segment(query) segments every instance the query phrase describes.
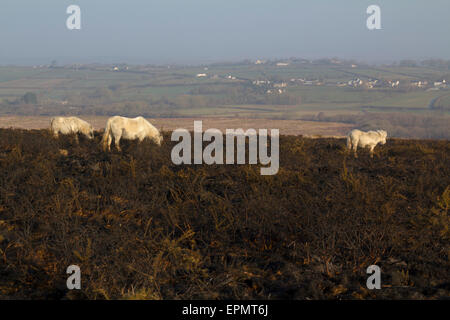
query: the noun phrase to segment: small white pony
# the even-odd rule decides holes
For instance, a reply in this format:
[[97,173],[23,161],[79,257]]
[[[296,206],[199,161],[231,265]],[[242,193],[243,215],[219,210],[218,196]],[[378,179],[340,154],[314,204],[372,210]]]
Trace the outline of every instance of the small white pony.
[[53,135],[57,138],[59,133],[64,134],[75,134],[75,139],[78,144],[78,133],[85,135],[89,139],[94,139],[94,134],[92,125],[85,121],[79,118],[75,117],[55,117],[51,119],[51,128]]
[[347,136],[347,147],[349,150],[353,149],[355,158],[357,158],[357,148],[358,146],[363,148],[368,146],[370,149],[370,155],[373,159],[373,152],[375,147],[378,143],[385,144],[387,136],[387,132],[383,130],[380,130],[364,132],[356,129],[351,130]]
[[146,138],[153,140],[156,144],[160,146],[163,138],[158,129],[151,124],[145,119],[143,117],[129,118],[118,116],[110,117],[107,122],[104,135],[102,141],[104,151],[109,150],[113,139],[115,140],[115,145],[118,151],[121,151],[120,144],[120,140],[121,138],[129,140],[138,139],[142,141]]

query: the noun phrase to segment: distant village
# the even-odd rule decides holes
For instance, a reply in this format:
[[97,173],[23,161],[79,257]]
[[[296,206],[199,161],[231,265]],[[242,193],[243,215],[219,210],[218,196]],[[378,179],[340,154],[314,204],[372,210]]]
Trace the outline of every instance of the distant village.
[[[288,80],[282,80],[274,81],[266,78],[256,79],[247,79],[231,74],[222,75],[214,74],[209,74],[209,67],[204,67],[202,72],[195,74],[195,78],[202,79],[237,81],[248,83],[254,86],[264,89],[267,94],[281,94],[285,93],[288,87],[299,86],[329,86],[368,90],[373,89],[420,89],[428,91],[437,91],[449,88],[446,78],[438,81],[433,81],[421,79],[409,80],[391,79],[359,78],[357,75],[358,64],[354,63],[345,62],[338,59],[321,59],[315,61],[304,59],[295,59],[288,61],[274,61],[266,60],[246,61],[245,64],[264,65],[280,68],[287,68],[291,63],[300,64],[324,64],[333,65],[355,69],[354,76],[344,81],[333,82],[329,80],[305,78],[292,78]],[[34,66],[34,68],[67,68],[77,70],[89,69],[104,70],[108,70],[114,72],[125,72],[144,73],[148,71],[149,66],[133,66],[131,69],[127,64],[123,64],[111,65],[107,66],[99,64],[84,65],[80,64],[59,67],[54,65],[46,65]],[[167,68],[171,68],[170,64]]]
[[[436,91],[448,88],[446,78],[439,81],[429,81],[421,79],[412,80],[384,79],[362,79],[357,77],[351,78],[345,81],[334,82],[321,79],[292,78],[288,81],[272,81],[268,79],[263,79],[251,80],[232,75],[220,76],[216,74],[210,75],[206,72],[209,68],[205,68],[205,72],[196,74],[197,78],[219,79],[220,78],[231,80],[251,81],[252,85],[265,88],[267,94],[281,94],[285,93],[286,89],[291,86],[329,86],[353,88],[366,89],[422,89],[428,91]],[[257,65],[269,64],[278,67],[288,67],[291,62],[270,62],[266,60],[257,60],[253,63]],[[340,60],[334,59],[328,60],[333,64],[341,64]],[[358,68],[358,64],[350,64],[350,68]],[[312,63],[311,61],[302,59],[302,63]]]
[[[366,89],[397,89],[401,87],[404,88],[416,88],[423,89],[427,91],[436,91],[448,88],[446,80],[431,82],[423,80],[403,81],[397,80],[371,79],[363,80],[359,78],[354,78],[347,81],[334,82],[325,81],[318,79],[292,78],[288,81],[275,82],[265,79],[261,79],[250,81],[255,86],[263,87],[267,88],[266,94],[275,93],[281,94],[285,92],[287,87],[292,86],[329,86]],[[231,75],[224,76],[214,75],[210,76],[206,73],[200,73],[195,76],[201,78],[217,79],[221,78],[231,80],[238,80],[245,81],[249,79],[244,79]]]

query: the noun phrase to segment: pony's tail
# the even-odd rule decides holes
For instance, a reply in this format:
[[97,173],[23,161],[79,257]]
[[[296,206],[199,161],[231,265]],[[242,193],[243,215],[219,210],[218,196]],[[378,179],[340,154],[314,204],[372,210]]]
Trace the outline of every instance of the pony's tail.
[[108,142],[108,139],[111,133],[111,125],[110,120],[108,120],[106,126],[105,131],[103,136],[102,141],[103,150],[106,151],[107,146]]

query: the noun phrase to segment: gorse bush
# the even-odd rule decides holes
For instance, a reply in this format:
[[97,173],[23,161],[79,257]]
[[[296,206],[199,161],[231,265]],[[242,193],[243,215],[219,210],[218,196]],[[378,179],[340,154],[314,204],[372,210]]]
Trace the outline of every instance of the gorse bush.
[[[173,165],[170,158],[171,147],[170,134],[166,133],[161,148],[147,140],[142,143],[123,141],[123,153],[101,151],[99,132],[93,142],[80,137],[80,145],[75,144],[72,136],[64,136],[55,141],[45,129],[32,131],[0,129],[0,298],[93,299],[232,299],[440,298],[450,295],[448,271],[449,267],[448,218],[450,174],[450,143],[446,141],[388,140],[387,145],[376,147],[374,159],[370,159],[367,151],[361,150],[357,160],[345,150],[345,141],[336,139],[305,139],[301,137],[280,136],[280,170],[276,176],[261,176],[258,165]],[[372,264],[381,266],[383,290],[366,290],[366,267]],[[81,290],[68,291],[66,268],[73,263],[81,268]]]

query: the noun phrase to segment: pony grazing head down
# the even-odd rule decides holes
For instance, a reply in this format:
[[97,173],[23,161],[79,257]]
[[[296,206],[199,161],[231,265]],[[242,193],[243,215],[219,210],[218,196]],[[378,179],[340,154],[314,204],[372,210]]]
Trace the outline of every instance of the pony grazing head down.
[[75,134],[76,141],[78,141],[78,137],[77,134],[80,133],[87,137],[89,139],[94,139],[94,132],[93,128],[91,124],[79,118],[75,117],[55,117],[51,119],[51,129],[55,137],[58,137],[59,133],[67,135],[68,134]]
[[386,130],[380,130],[364,132],[357,129],[352,129],[347,136],[347,147],[349,150],[353,149],[355,157],[358,157],[356,152],[358,147],[363,147],[361,148],[370,147],[370,156],[373,157],[374,149],[377,144],[382,144],[382,145],[386,144],[387,134]]
[[94,137],[94,131],[92,125],[88,123],[85,124],[84,124],[80,127],[80,131],[89,139],[92,140]]
[[382,139],[380,140],[380,144],[384,144],[382,145],[386,144],[387,134],[388,133],[384,130],[377,130],[376,132],[380,135]]
[[162,134],[158,134],[160,135],[156,137],[155,140],[156,144],[160,146],[161,146],[163,140],[163,136]]
[[114,116],[109,118],[106,125],[105,132],[102,139],[103,149],[105,150],[110,150],[110,145],[114,139],[117,150],[121,152],[120,143],[121,139],[131,140],[138,139],[141,143],[144,139],[148,138],[153,141],[158,145],[161,146],[163,137],[159,130],[150,123],[144,118],[140,116],[135,118],[130,118],[118,116]]

